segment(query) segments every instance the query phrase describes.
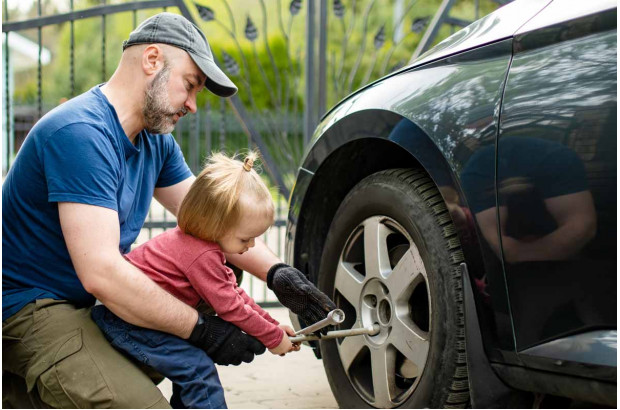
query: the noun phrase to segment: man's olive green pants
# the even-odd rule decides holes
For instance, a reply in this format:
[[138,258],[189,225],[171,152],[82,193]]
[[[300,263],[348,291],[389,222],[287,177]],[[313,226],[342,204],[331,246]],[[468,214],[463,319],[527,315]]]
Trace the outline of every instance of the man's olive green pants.
[[171,408],[144,368],[122,355],[110,345],[90,316],[90,308],[76,308],[66,301],[43,299],[27,305],[16,314],[3,323],[2,331],[3,349],[3,407],[29,408],[44,407],[67,408]]

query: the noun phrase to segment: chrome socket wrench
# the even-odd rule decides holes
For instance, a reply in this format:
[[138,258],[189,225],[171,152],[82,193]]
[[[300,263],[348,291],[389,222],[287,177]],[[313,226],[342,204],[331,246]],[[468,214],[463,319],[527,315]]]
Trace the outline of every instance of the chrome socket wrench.
[[318,340],[332,339],[341,338],[366,334],[372,336],[378,334],[380,331],[380,327],[378,324],[374,324],[372,327],[360,328],[349,329],[345,330],[338,330],[327,332],[327,334],[319,336],[313,334],[307,335],[303,335],[291,337],[289,339],[292,343],[303,342]]
[[339,324],[343,322],[345,318],[344,312],[340,309],[335,309],[330,311],[325,319],[319,321],[311,325],[296,332],[296,335],[307,335],[315,332],[323,328],[331,325],[335,325]]

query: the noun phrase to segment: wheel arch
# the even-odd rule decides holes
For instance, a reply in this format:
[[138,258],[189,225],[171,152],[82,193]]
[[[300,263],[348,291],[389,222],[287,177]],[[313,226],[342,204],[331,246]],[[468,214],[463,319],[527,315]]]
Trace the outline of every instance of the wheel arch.
[[[313,283],[317,283],[319,266],[325,240],[333,218],[340,204],[351,189],[364,178],[376,172],[395,167],[410,167],[418,165],[412,157],[403,149],[397,145],[383,138],[373,137],[357,139],[344,144],[329,155],[313,175],[303,200],[296,230],[305,234],[295,236],[294,253],[295,265],[307,274]],[[390,157],[389,164],[383,164],[377,159]],[[337,183],[333,179],[334,174],[338,176]],[[360,162],[365,166],[359,166],[355,164]]]
[[[291,196],[291,214],[289,218],[289,226],[293,221],[294,244],[289,243],[289,261],[306,273],[313,282],[317,283],[319,264],[328,230],[339,205],[350,190],[360,181],[373,173],[392,168],[408,168],[419,167],[425,170],[437,184],[453,189],[464,202],[464,197],[453,168],[427,133],[410,120],[391,111],[374,109],[359,111],[343,118],[327,129],[311,148],[299,174],[305,173],[305,182],[296,187]],[[457,231],[468,266],[483,267],[475,227],[471,225]],[[446,202],[445,191],[440,190]]]

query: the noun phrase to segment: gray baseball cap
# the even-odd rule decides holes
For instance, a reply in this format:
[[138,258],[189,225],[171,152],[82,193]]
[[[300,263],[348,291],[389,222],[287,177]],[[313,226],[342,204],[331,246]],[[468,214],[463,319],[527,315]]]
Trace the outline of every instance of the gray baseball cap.
[[206,88],[215,94],[222,97],[229,97],[235,94],[238,89],[234,84],[215,63],[208,41],[201,30],[183,16],[167,12],[163,12],[149,18],[143,22],[129,35],[129,39],[123,42],[123,50],[132,45],[160,43],[171,45],[186,51],[207,78],[205,84]]

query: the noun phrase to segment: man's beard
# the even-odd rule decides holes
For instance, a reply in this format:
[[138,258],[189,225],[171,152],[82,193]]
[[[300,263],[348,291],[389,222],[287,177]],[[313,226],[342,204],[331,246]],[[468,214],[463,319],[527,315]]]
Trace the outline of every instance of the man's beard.
[[173,121],[173,116],[181,112],[184,116],[188,110],[184,107],[176,110],[169,102],[167,85],[170,73],[170,69],[169,65],[166,61],[163,68],[156,76],[145,92],[145,101],[143,109],[143,113],[145,124],[145,129],[149,132],[155,134],[163,134],[170,133],[174,130],[175,124]]

